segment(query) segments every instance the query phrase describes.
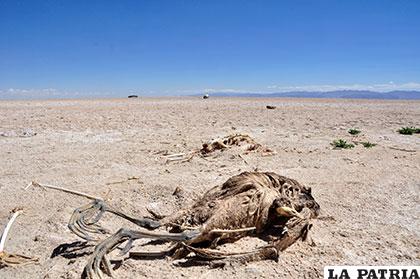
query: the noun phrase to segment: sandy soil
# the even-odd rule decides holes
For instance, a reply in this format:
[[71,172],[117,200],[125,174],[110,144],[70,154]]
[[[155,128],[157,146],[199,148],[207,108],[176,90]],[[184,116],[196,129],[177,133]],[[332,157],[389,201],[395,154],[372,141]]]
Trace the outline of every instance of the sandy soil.
[[[119,278],[246,278],[317,278],[322,276],[324,265],[419,265],[420,259],[420,135],[404,136],[395,131],[402,126],[420,126],[420,101],[379,101],[288,99],[222,99],[177,98],[141,99],[131,100],[1,101],[0,107],[0,227],[5,226],[11,208],[22,206],[26,212],[16,220],[6,246],[8,252],[40,257],[40,264],[0,269],[0,278],[79,278],[88,257],[85,253],[71,258],[60,256],[51,257],[54,249],[62,244],[80,240],[68,230],[67,223],[74,209],[88,202],[86,199],[59,192],[32,187],[24,191],[30,180],[61,186],[101,196],[107,195],[113,205],[136,216],[146,215],[145,206],[154,206],[164,213],[175,211],[212,187],[243,171],[250,170],[273,171],[296,179],[304,184],[312,187],[314,196],[321,206],[323,219],[315,221],[312,234],[316,246],[312,247],[305,243],[298,242],[281,255],[279,262],[265,261],[216,269],[201,266],[179,267],[164,259],[153,261],[128,259],[114,274]],[[159,153],[166,151],[170,153],[186,152],[199,147],[208,140],[238,132],[249,134],[261,143],[275,150],[278,154],[267,158],[255,153],[244,155],[241,149],[234,148],[205,159],[197,157],[188,162],[166,164]],[[369,150],[360,145],[350,150],[333,150],[329,143],[340,137],[351,142],[352,138],[346,131],[354,126],[363,131],[357,140],[366,140],[379,144]],[[130,225],[107,215],[102,224],[113,230]],[[232,249],[252,248],[263,243],[252,239],[246,239],[228,247]],[[177,186],[184,190],[180,198],[171,194]],[[265,109],[267,104],[278,106],[274,111]],[[134,175],[140,179],[127,180]]]

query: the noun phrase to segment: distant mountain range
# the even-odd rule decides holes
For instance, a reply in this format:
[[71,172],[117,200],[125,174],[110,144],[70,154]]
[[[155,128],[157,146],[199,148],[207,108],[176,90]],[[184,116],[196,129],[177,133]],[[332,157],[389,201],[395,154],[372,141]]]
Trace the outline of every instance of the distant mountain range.
[[420,91],[401,91],[379,92],[364,90],[338,90],[336,91],[321,92],[313,91],[294,91],[290,92],[268,93],[249,93],[245,92],[241,93],[224,92],[219,92],[209,93],[210,96],[229,97],[282,97],[305,98],[337,98],[360,99],[387,99],[392,100],[399,99],[403,99],[420,100]]

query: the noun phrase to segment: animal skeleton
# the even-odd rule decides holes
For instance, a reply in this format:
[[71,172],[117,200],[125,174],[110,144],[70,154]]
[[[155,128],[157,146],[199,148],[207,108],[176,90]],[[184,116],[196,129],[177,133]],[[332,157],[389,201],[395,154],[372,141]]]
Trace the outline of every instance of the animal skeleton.
[[232,134],[221,138],[214,139],[208,142],[203,144],[201,149],[196,149],[187,153],[170,154],[164,155],[166,162],[179,161],[183,162],[187,162],[191,160],[195,155],[207,156],[217,150],[224,150],[229,148],[233,146],[241,146],[245,147],[245,153],[254,152],[260,152],[264,156],[268,156],[276,154],[274,151],[264,146],[248,135],[244,134]]
[[[269,172],[244,172],[227,180],[224,184],[212,188],[191,206],[159,220],[147,217],[139,218],[134,218],[108,205],[102,200],[96,200],[89,204],[75,210],[70,220],[69,225],[70,230],[80,237],[87,240],[93,240],[89,233],[106,233],[104,229],[97,224],[102,215],[107,212],[117,215],[141,227],[137,230],[121,229],[97,245],[83,272],[89,278],[102,278],[102,271],[111,276],[111,266],[107,255],[121,244],[127,242],[120,254],[128,253],[136,239],[147,238],[174,243],[168,250],[156,252],[132,252],[129,256],[145,256],[152,257],[171,256],[175,259],[185,258],[193,253],[196,259],[207,261],[234,260],[243,262],[267,259],[277,259],[279,253],[291,245],[299,239],[305,240],[311,227],[310,219],[318,217],[319,211],[319,206],[311,195],[311,189],[300,184],[295,180]],[[257,237],[268,242],[266,246],[261,247],[249,252],[239,253],[228,253],[214,249],[220,244],[234,242],[245,236]],[[165,227],[166,231],[158,230]]]
[[246,143],[246,152],[255,151],[261,152],[266,155],[271,155],[275,152],[263,146],[254,139],[248,135],[244,134],[233,134],[222,138],[216,139],[211,141],[207,143],[204,143],[200,152],[202,154],[207,154],[212,152],[216,150],[220,150],[228,148],[230,146],[240,146]]

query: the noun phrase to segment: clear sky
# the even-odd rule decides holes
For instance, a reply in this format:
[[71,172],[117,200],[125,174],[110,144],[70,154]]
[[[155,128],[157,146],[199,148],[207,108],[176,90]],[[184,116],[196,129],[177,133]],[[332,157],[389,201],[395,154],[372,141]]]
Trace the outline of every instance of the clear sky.
[[130,1],[36,1],[0,0],[0,95],[27,94],[85,95],[106,94],[125,95],[131,92],[150,95],[173,95],[218,91],[271,92],[294,90],[326,90],[339,88],[388,90],[397,89],[420,89],[420,0],[338,1],[313,0],[309,1],[292,0],[288,1]]

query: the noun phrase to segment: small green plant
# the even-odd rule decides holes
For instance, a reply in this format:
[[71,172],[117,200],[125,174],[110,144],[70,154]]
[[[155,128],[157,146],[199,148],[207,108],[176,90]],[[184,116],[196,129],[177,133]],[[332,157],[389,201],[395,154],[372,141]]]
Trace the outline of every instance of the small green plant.
[[365,142],[359,142],[366,148],[371,148],[377,145],[377,144],[369,142],[369,141]]
[[403,127],[397,131],[400,132],[398,133],[405,135],[411,135],[415,133],[420,133],[420,128],[410,127]]
[[335,140],[330,144],[336,148],[340,148],[349,149],[354,147],[354,144],[348,143],[346,143],[348,142],[342,139],[337,139],[339,140]]
[[361,133],[361,131],[357,129],[350,129],[349,128],[348,133],[352,135],[357,135]]

